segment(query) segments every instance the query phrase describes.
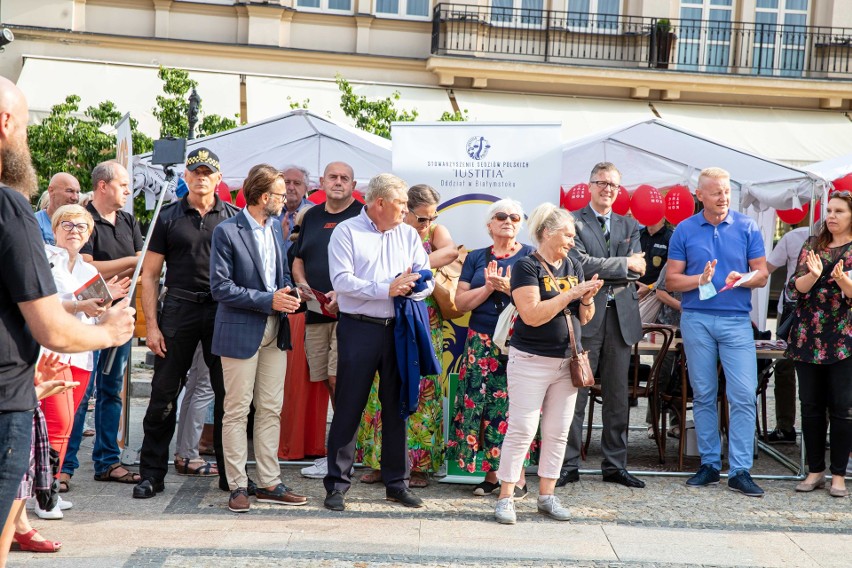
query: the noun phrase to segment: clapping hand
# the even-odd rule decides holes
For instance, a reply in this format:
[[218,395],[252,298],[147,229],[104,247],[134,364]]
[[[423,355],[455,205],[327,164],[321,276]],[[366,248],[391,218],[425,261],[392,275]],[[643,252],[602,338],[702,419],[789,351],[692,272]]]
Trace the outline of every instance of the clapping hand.
[[816,278],[820,277],[822,273],[823,267],[822,263],[819,257],[812,251],[808,251],[805,262],[809,272],[812,275]]
[[510,284],[511,272],[511,267],[506,267],[504,276],[503,270],[496,261],[491,261],[485,269],[485,273],[486,287],[493,291],[496,291],[508,294],[511,288]]
[[715,259],[706,263],[703,273],[699,277],[698,282],[699,286],[706,284],[712,281],[712,279],[715,273],[715,269],[717,262],[716,258]]
[[573,289],[577,289],[581,294],[581,302],[585,304],[590,304],[597,293],[602,287],[604,282],[601,278],[600,280],[597,273],[592,278],[581,283]]
[[54,353],[42,355],[37,364],[34,376],[34,384],[38,400],[63,392],[68,389],[78,386],[78,382],[64,380],[59,378],[69,367],[69,365],[61,362],[58,354]]
[[849,277],[844,270],[843,262],[839,262],[835,264],[835,265],[831,273],[831,275],[838,283]]
[[118,276],[115,276],[106,283],[111,296],[112,296],[113,300],[118,300],[127,296],[131,284],[131,280],[128,276],[118,281]]

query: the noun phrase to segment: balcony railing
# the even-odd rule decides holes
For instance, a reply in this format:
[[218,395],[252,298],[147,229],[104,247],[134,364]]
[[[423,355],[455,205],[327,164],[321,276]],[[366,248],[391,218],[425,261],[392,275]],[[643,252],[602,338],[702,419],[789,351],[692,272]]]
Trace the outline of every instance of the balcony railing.
[[852,75],[852,28],[839,28],[795,25],[677,19],[673,20],[521,8],[510,8],[440,3],[433,10],[432,54],[557,64],[628,68],[650,68],[690,72],[830,79],[849,79]]

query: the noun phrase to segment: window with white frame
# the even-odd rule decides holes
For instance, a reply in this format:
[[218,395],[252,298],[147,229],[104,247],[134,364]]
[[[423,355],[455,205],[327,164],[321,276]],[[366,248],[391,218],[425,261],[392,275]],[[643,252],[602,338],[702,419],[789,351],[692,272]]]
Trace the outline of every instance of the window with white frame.
[[725,72],[729,68],[731,52],[732,20],[733,0],[681,0],[680,16],[681,20],[678,32],[678,43],[677,62],[679,70],[687,70],[718,72]]
[[568,12],[568,19],[567,24],[570,29],[588,29],[592,31],[612,31],[618,29],[618,17],[620,13],[621,0],[568,0],[567,6]]
[[396,16],[405,17],[428,18],[431,16],[430,9],[430,0],[376,0],[375,7],[376,14],[380,16]]
[[296,5],[298,9],[316,10],[325,12],[326,11],[338,13],[353,13],[353,0],[297,0]]
[[756,0],[755,15],[755,36],[752,66],[754,74],[777,74],[783,76],[801,76],[804,65],[807,36],[808,0]]
[[516,24],[522,24],[525,26],[542,26],[544,22],[544,4],[543,0],[492,0],[491,5],[491,23]]

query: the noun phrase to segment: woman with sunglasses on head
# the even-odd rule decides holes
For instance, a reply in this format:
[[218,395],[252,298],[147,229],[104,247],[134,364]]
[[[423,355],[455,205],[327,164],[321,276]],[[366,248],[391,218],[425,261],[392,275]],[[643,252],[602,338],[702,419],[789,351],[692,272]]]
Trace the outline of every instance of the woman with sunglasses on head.
[[[418,410],[408,418],[407,433],[411,471],[410,487],[424,487],[428,485],[429,475],[438,471],[444,461],[443,420],[442,403],[444,395],[440,375],[421,376]],[[409,187],[407,211],[405,222],[416,229],[429,256],[430,267],[434,270],[454,262],[458,257],[458,250],[446,226],[435,224],[440,196],[436,190],[424,183]],[[381,451],[381,409],[378,397],[378,380],[373,384],[358,436],[358,446],[362,452],[360,462],[374,470],[361,477],[364,482],[375,482],[381,479],[380,465]],[[425,300],[429,316],[432,344],[439,362],[443,360],[443,320],[436,301],[430,297]]]
[[[92,323],[110,306],[98,298],[78,300],[73,293],[98,274],[97,270],[81,258],[79,252],[90,236],[95,223],[88,211],[79,205],[65,205],[56,210],[51,220],[56,242],[55,246],[45,245],[47,256],[63,309],[85,322]],[[81,384],[76,388],[45,398],[41,404],[45,416],[51,447],[59,453],[60,469],[65,456],[76,410],[86,390],[94,363],[94,357],[92,351],[69,355],[60,355],[60,360],[70,366],[68,379]],[[49,510],[43,510],[37,505],[35,511],[41,519],[60,519],[63,515],[61,510],[71,508],[69,502],[58,499],[56,506]],[[129,277],[119,281],[115,277],[107,284],[114,301],[127,295],[130,282]],[[67,488],[68,480],[63,480]]]
[[[496,473],[500,460],[502,442],[508,427],[508,400],[505,358],[492,341],[499,315],[509,303],[511,268],[516,262],[534,252],[535,248],[516,241],[523,219],[523,212],[520,202],[505,198],[492,204],[487,211],[485,227],[493,242],[491,246],[471,251],[464,262],[456,293],[456,305],[459,310],[471,312],[468,331],[461,363],[447,451],[449,460],[456,462],[461,469],[474,474],[477,470],[477,455],[480,450],[484,454],[480,470],[486,474],[485,480],[474,488],[474,495],[482,496],[491,494],[499,489]],[[527,494],[523,475],[515,490],[515,498],[522,498]],[[534,451],[538,442],[534,441],[530,449]]]
[[788,295],[797,302],[785,357],[794,361],[799,383],[803,441],[807,456],[809,475],[794,488],[799,492],[809,492],[825,486],[826,413],[830,424],[830,462],[831,482],[828,492],[834,497],[848,497],[844,479],[852,445],[852,280],[849,275],[852,270],[852,194],[848,191],[830,193],[825,221],[818,235],[807,240],[800,253],[796,272],[788,281]]

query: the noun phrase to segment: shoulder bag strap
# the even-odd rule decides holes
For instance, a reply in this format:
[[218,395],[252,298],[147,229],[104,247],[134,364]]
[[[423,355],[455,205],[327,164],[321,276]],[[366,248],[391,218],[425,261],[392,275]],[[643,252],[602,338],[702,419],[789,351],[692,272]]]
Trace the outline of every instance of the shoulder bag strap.
[[[566,318],[566,323],[568,328],[569,340],[575,355],[579,354],[581,351],[576,341],[574,333],[570,310],[566,307],[563,312]],[[558,288],[557,280],[552,273],[547,263],[540,254],[536,251],[534,255],[540,263],[551,279],[554,286]],[[565,262],[570,260],[566,257]]]

